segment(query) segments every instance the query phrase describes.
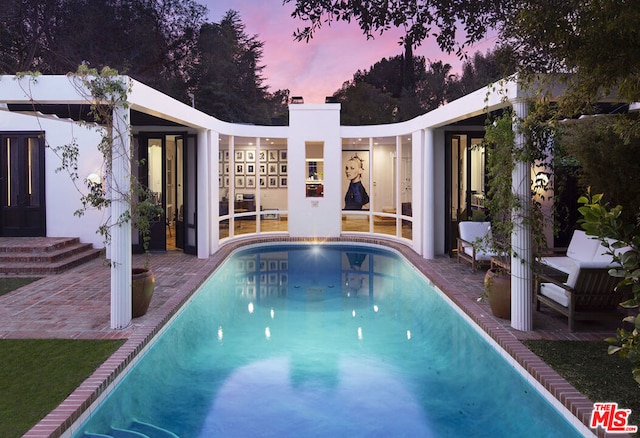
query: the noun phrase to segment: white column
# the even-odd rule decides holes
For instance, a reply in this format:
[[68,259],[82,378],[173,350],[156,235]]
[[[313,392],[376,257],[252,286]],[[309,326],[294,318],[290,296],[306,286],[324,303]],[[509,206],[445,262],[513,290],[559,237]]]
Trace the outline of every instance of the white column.
[[[531,231],[530,226],[525,218],[529,216],[531,200],[531,163],[525,162],[516,162],[512,174],[512,192],[519,199],[521,207],[512,211],[512,218],[514,226],[511,239],[512,250],[511,265],[511,326],[515,329],[523,331],[531,331],[533,327],[532,319],[533,301],[533,288]],[[521,100],[517,100],[512,103],[516,119],[521,119],[527,116],[528,110],[527,103]],[[515,147],[521,149],[525,147],[525,136],[519,132],[517,121],[514,121]]]
[[[111,228],[111,325],[111,329],[121,329],[126,327],[130,324],[132,317],[131,295],[132,257],[132,226],[130,220]],[[119,106],[113,110],[112,179],[109,184],[111,189],[111,221],[115,222],[129,211],[130,207],[129,203],[131,192],[131,158],[130,109]]]
[[[197,135],[197,199],[198,231],[197,254],[198,258],[203,259],[208,258],[211,253],[212,235],[212,227],[217,227],[217,219],[214,224],[214,217],[217,218],[217,214],[213,214],[213,208],[217,209],[218,205],[217,199],[218,195],[218,172],[213,173],[213,167],[218,168],[218,147],[217,142],[214,148],[211,144],[211,130],[199,129]],[[217,134],[214,138],[217,140]]]
[[423,184],[424,190],[423,223],[424,223],[423,232],[423,257],[426,259],[435,259],[435,160],[435,141],[433,129],[424,129],[424,153]]

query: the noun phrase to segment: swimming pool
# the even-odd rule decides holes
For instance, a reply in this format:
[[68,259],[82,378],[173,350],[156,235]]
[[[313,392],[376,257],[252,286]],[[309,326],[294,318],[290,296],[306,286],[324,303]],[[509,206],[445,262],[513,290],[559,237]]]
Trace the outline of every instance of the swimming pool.
[[413,267],[391,251],[365,246],[320,245],[312,246],[281,245],[245,249],[234,254],[209,279],[141,357],[74,436],[81,436],[85,432],[109,434],[112,428],[128,430],[135,419],[183,437],[236,436],[454,436],[580,436],[579,432],[488,343]]

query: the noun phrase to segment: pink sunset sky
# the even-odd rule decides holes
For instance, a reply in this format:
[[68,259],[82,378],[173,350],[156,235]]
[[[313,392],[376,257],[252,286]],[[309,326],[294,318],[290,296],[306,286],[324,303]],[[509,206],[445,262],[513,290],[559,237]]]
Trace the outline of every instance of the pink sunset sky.
[[[257,40],[264,42],[262,64],[265,68],[262,73],[270,92],[282,89],[290,89],[290,96],[302,96],[306,103],[324,103],[325,97],[333,94],[359,70],[367,70],[374,64],[382,59],[402,54],[403,48],[398,44],[403,33],[401,30],[393,29],[374,39],[367,40],[356,23],[333,23],[330,27],[325,25],[309,43],[295,41],[292,35],[297,28],[304,28],[304,23],[291,17],[291,13],[294,8],[293,4],[282,5],[282,0],[198,0],[209,9],[208,21],[219,22],[230,9],[237,11],[248,35],[257,35]],[[429,39],[414,51],[415,55],[423,56],[433,62],[441,60],[452,65],[455,73],[459,72],[463,63],[454,56],[441,52],[433,40]],[[477,51],[484,53],[495,45],[495,38],[490,38],[467,50],[471,55]]]

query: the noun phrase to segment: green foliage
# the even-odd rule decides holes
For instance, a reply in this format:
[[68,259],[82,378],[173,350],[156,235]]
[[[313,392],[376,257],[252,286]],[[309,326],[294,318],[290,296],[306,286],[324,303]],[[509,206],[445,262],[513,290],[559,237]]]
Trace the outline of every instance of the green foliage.
[[[485,135],[482,145],[486,148],[487,158],[487,206],[492,225],[492,242],[487,243],[494,252],[514,253],[511,244],[511,235],[515,218],[531,229],[534,256],[541,254],[547,247],[544,231],[545,218],[542,212],[541,203],[543,194],[550,191],[549,178],[551,171],[547,158],[551,152],[552,144],[549,140],[552,128],[549,124],[540,121],[542,112],[534,110],[523,120],[517,118],[510,107],[497,114],[489,115],[485,124]],[[531,196],[526,199],[522,199],[513,193],[512,178],[514,167],[517,162],[533,163],[536,170],[531,186]],[[516,144],[515,132],[524,133],[525,142],[521,145]]]
[[487,198],[486,203],[492,223],[492,234],[494,241],[489,243],[495,253],[504,252],[510,253],[511,246],[510,237],[514,226],[511,218],[512,211],[519,209],[521,205],[519,201],[512,193],[512,172],[514,167],[515,153],[514,144],[515,136],[512,128],[513,118],[513,112],[509,108],[499,115],[488,117],[485,124],[485,136],[482,144],[486,148],[487,162]]
[[640,210],[640,191],[629,188],[640,186],[640,160],[634,159],[640,146],[640,137],[633,136],[627,131],[622,135],[618,130],[630,117],[621,115],[600,115],[565,121],[559,125],[561,135],[560,140],[564,153],[576,160],[580,170],[578,177],[579,182],[582,188],[581,194],[590,186],[593,193],[606,193],[608,202],[614,205],[621,205],[623,220],[632,224],[636,212]]
[[257,36],[248,35],[237,11],[229,11],[219,23],[206,23],[201,27],[198,39],[197,49],[200,54],[198,61],[194,66],[194,79],[192,88],[197,100],[197,105],[199,109],[221,120],[232,122],[263,124],[270,124],[270,117],[277,109],[277,96],[267,93],[261,74],[263,68],[260,64],[264,43],[258,40]]
[[578,201],[581,205],[579,211],[583,217],[581,223],[587,234],[597,237],[619,267],[610,269],[609,274],[621,279],[617,287],[630,287],[632,292],[632,298],[622,303],[623,307],[634,310],[635,314],[626,317],[623,321],[631,326],[631,331],[624,328],[618,328],[615,338],[605,339],[610,345],[608,354],[617,354],[621,357],[629,359],[635,366],[633,373],[634,379],[640,384],[640,315],[637,310],[640,306],[640,212],[637,215],[635,224],[622,220],[622,206],[618,205],[610,209],[602,204],[603,194],[591,194],[590,189],[586,195],[581,197]]
[[[341,121],[342,125],[359,125],[393,123],[408,120],[439,107],[447,102],[463,96],[503,77],[501,72],[507,71],[502,66],[502,60],[507,58],[506,51],[489,51],[484,55],[477,52],[474,57],[466,62],[462,76],[452,74],[452,65],[439,61],[429,62],[429,66],[423,56],[413,57],[410,51],[405,50],[405,54],[382,59],[366,70],[356,72],[351,80],[344,83],[340,90],[336,91],[333,96],[342,104]],[[407,70],[411,70],[411,74],[406,74]]]
[[427,37],[433,37],[440,48],[448,53],[455,51],[458,55],[462,55],[462,48],[484,38],[488,30],[496,24],[501,16],[503,5],[509,2],[502,0],[476,0],[472,2],[407,1],[382,2],[375,0],[365,0],[356,2],[317,0],[284,0],[284,4],[295,3],[295,8],[291,15],[308,23],[304,28],[295,30],[294,36],[300,41],[309,41],[321,27],[334,21],[357,22],[364,34],[369,38],[373,38],[375,34],[384,32],[393,27],[404,27],[406,34],[405,39],[416,45],[421,44]]
[[57,406],[125,341],[119,340],[64,340],[60,339],[14,340],[2,339],[0,343],[0,436],[7,438],[22,436],[37,422]]

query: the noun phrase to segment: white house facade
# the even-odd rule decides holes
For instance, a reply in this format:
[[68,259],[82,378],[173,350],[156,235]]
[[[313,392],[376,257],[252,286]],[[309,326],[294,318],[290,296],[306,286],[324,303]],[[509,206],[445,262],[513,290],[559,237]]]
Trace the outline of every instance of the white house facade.
[[[151,246],[152,251],[178,250],[205,259],[229,242],[270,234],[316,239],[368,235],[394,240],[408,246],[427,259],[454,252],[457,223],[483,214],[485,189],[484,152],[478,146],[482,140],[486,113],[512,105],[521,116],[527,109],[521,102],[525,95],[517,82],[506,82],[499,93],[490,88],[480,90],[409,121],[394,124],[366,126],[340,126],[340,104],[290,104],[288,126],[257,126],[222,122],[128,77],[131,85],[127,108],[122,108],[130,135],[120,141],[133,144],[133,162],[141,162],[131,170],[152,190],[166,217],[153,226]],[[110,211],[90,211],[81,218],[73,215],[80,206],[79,193],[87,189],[82,182],[92,174],[101,177],[102,155],[95,149],[101,135],[94,125],[80,123],[89,105],[66,76],[23,77],[1,76],[0,87],[0,236],[74,236],[101,248],[102,238],[95,231]],[[131,247],[137,244],[137,235],[129,226],[114,230],[109,257],[116,262],[112,277],[112,301],[117,303],[130,289]],[[60,161],[54,147],[71,143],[79,145],[77,188],[67,174],[59,171]],[[518,329],[531,330],[531,286],[523,282],[517,310],[512,311],[512,324]],[[130,311],[112,303],[112,326],[117,329],[130,323]],[[530,172],[526,168],[517,174],[528,191]]]

